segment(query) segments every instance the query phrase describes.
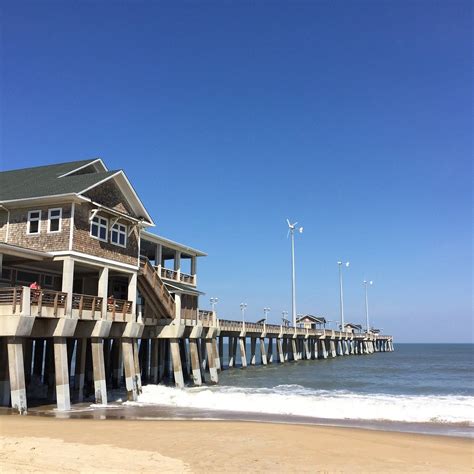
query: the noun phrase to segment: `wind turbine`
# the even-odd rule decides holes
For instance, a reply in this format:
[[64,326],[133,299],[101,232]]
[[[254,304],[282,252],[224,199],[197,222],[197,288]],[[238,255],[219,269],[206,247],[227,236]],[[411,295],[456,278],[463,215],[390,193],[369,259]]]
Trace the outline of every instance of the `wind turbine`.
[[288,218],[286,219],[288,226],[288,230],[287,239],[291,234],[291,245],[292,267],[292,314],[293,324],[296,333],[296,319],[297,315],[296,310],[296,298],[295,275],[295,262],[294,239],[294,233],[296,229],[300,234],[303,233],[303,227],[296,228],[297,222],[291,224]]

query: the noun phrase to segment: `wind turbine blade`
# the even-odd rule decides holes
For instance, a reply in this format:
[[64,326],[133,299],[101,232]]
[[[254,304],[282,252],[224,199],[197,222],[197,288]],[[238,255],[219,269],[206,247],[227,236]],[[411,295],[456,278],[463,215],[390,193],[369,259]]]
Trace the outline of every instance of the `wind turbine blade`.
[[291,225],[289,219],[287,218],[286,220],[289,227],[291,227]]

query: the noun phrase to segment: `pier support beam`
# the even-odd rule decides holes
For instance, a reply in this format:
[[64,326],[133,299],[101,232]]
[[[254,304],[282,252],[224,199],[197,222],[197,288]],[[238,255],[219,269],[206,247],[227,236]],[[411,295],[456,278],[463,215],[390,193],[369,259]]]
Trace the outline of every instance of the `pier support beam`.
[[228,342],[228,367],[230,368],[234,367],[235,359],[235,355],[234,338],[235,340],[237,339],[229,335]]
[[262,365],[267,365],[268,361],[267,360],[267,355],[265,345],[265,339],[266,338],[262,337],[260,339],[260,345],[261,361]]
[[201,368],[199,358],[199,350],[198,343],[197,339],[190,339],[189,342],[190,354],[191,364],[193,383],[197,386],[201,386],[202,384]]
[[93,366],[94,388],[95,403],[105,405],[107,404],[107,391],[106,378],[104,354],[104,342],[103,338],[91,338],[92,360]]
[[277,349],[278,357],[280,363],[284,363],[285,361],[285,355],[283,349],[283,338],[278,338],[276,341],[277,345]]
[[247,366],[246,346],[246,338],[244,337],[239,337],[240,347],[241,364],[242,368],[246,368]]
[[333,340],[331,340],[329,341],[330,345],[330,351],[331,357],[335,358],[337,354],[336,355],[335,341]]
[[212,339],[212,350],[216,369],[219,371],[221,370],[221,363],[220,354],[218,346],[218,337],[216,337]]
[[123,373],[123,361],[122,346],[119,339],[114,339],[112,343],[112,349],[111,354],[112,362],[111,367],[112,365],[112,388],[119,388],[121,384],[121,381]]
[[151,345],[150,368],[150,380],[152,384],[158,384],[159,378],[159,366],[158,368],[159,360],[159,339],[151,339]]
[[78,402],[82,402],[84,398],[84,390],[86,370],[86,360],[87,342],[87,338],[82,338],[77,340],[76,352],[75,383],[75,387],[78,391]]
[[219,336],[218,338],[219,352],[218,350],[219,360],[219,370],[223,370],[224,368],[224,338],[223,336]]
[[209,370],[210,378],[211,382],[217,384],[218,382],[218,375],[215,357],[214,356],[214,348],[216,348],[216,343],[215,339],[206,339],[206,346],[208,357]]
[[172,358],[173,369],[175,384],[177,387],[182,388],[184,387],[184,379],[183,375],[181,357],[179,343],[179,339],[172,338],[174,339],[170,339],[171,358]]
[[297,343],[297,339],[296,338],[292,338],[291,341],[292,355],[293,361],[295,361],[299,360],[298,355]]
[[327,359],[327,353],[325,341],[324,339],[319,339],[317,340],[318,350],[318,354],[319,358]]
[[309,341],[310,340],[306,339],[304,341],[304,348],[306,359],[309,360],[311,359],[311,352],[309,346]]
[[252,337],[250,338],[251,346],[251,353],[250,364],[252,365],[256,365],[256,338]]
[[140,367],[139,354],[138,339],[132,339],[133,351],[134,370],[134,374],[136,385],[137,394],[140,395],[142,392],[142,388],[141,371]]
[[53,339],[54,349],[55,378],[56,386],[56,397],[58,410],[63,411],[71,409],[70,399],[69,372],[67,345],[66,338],[59,337]]
[[135,372],[135,367],[133,351],[133,343],[132,339],[128,338],[122,338],[122,348],[123,358],[125,377],[125,381],[127,393],[127,401],[137,401],[137,390]]
[[10,406],[10,386],[8,366],[8,358],[7,339],[3,337],[0,340],[0,359],[2,362],[0,365],[0,406]]
[[22,338],[9,337],[7,340],[8,354],[8,361],[10,385],[11,404],[12,408],[16,410],[21,414],[25,414],[27,410],[26,388],[25,383],[23,352],[23,343]]
[[273,363],[273,339],[271,336],[268,340],[268,345],[267,358],[269,364]]

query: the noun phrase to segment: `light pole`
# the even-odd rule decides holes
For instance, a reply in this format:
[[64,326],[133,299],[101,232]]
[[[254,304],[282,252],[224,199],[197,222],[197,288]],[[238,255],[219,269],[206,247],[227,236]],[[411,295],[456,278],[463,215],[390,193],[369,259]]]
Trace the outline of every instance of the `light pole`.
[[264,308],[263,309],[264,313],[265,323],[267,322],[268,313],[269,313],[271,309],[272,308],[266,307]]
[[368,287],[369,285],[373,285],[373,281],[370,281],[364,280],[365,292],[365,298],[366,318],[366,326],[367,334],[369,331],[369,319],[368,300]]
[[[343,285],[342,268],[343,264],[342,260],[337,262],[339,269],[340,293],[340,309],[341,327],[341,331],[345,332],[344,331],[344,312],[343,291]],[[348,261],[344,264],[346,268],[349,267],[350,263]]]
[[[287,223],[289,228],[288,233],[291,234],[291,245],[292,267],[292,313],[293,325],[296,332],[296,317],[297,319],[296,310],[296,301],[295,266],[295,261],[294,238],[294,233],[297,223],[291,224],[288,218]],[[299,233],[303,233],[303,227],[300,227],[297,229]]]
[[215,310],[215,305],[217,304],[218,300],[218,298],[216,297],[211,297],[210,300],[211,306],[213,313]]
[[247,304],[245,303],[241,303],[240,306],[241,311],[242,315],[243,328],[245,331],[245,310],[247,306]]
[[281,325],[285,326],[285,321],[287,321],[288,313],[288,311],[282,311],[282,322],[283,324]]

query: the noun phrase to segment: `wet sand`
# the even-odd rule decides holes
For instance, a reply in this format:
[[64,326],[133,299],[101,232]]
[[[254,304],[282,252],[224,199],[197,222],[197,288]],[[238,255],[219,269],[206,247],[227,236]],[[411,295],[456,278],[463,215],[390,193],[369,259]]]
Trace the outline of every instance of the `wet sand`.
[[127,420],[61,419],[36,416],[0,416],[0,468],[2,472],[241,472],[466,472],[473,471],[474,443],[471,439],[332,427],[228,421],[159,421]]

